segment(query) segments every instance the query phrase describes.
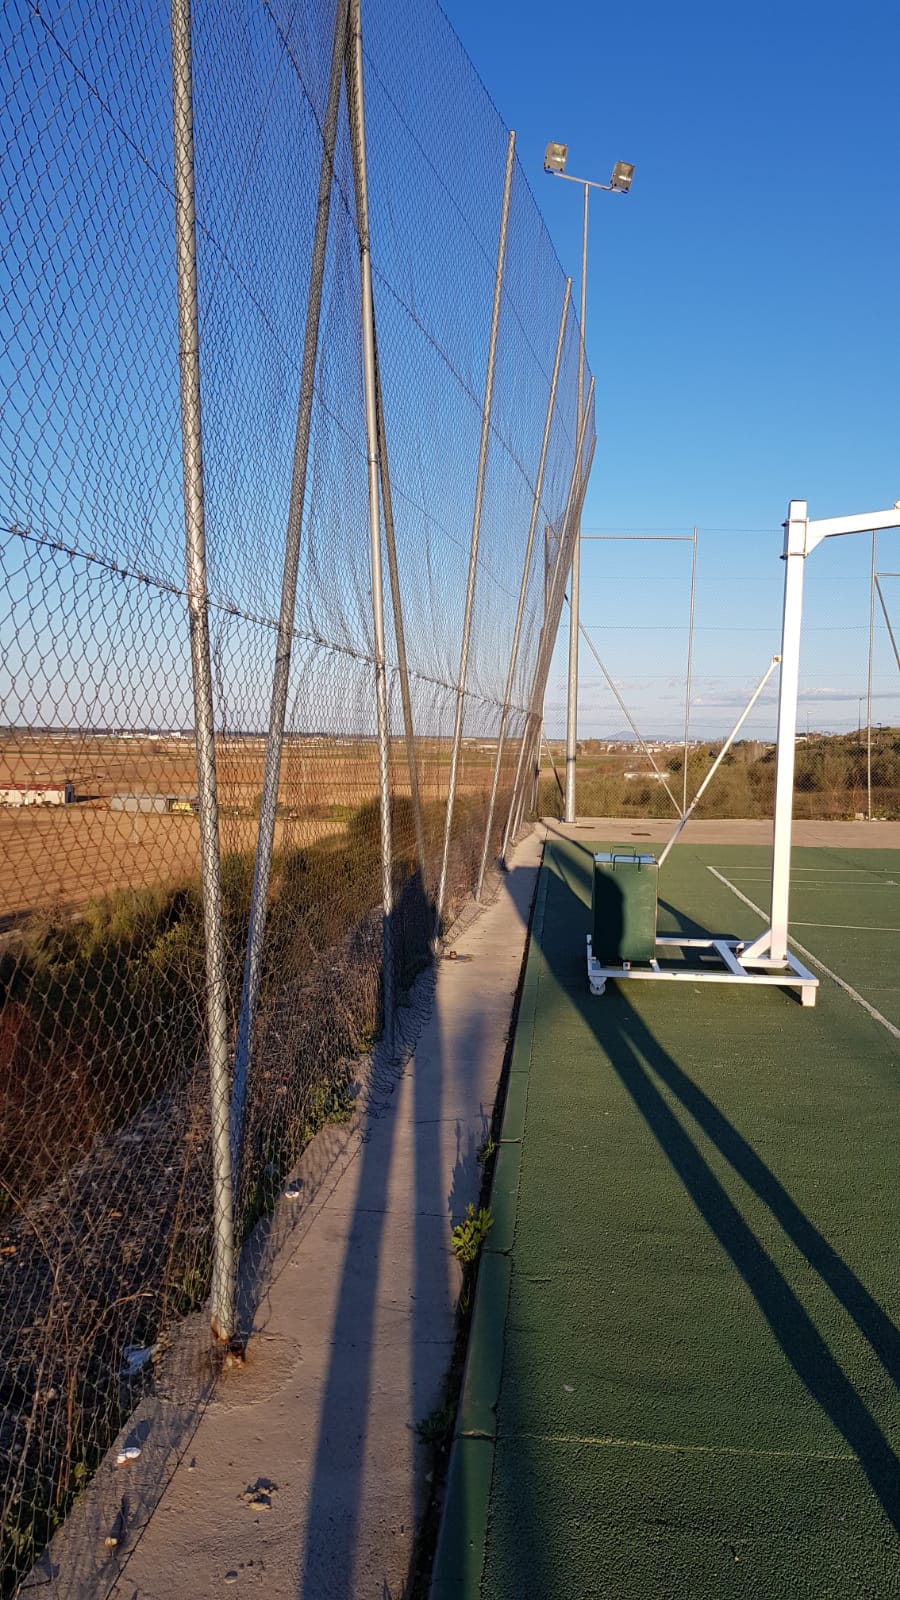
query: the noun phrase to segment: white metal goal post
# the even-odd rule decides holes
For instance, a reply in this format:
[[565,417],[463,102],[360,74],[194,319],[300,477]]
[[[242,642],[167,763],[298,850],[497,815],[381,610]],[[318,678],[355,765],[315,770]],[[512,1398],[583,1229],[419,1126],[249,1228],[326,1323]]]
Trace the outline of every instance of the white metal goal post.
[[[806,560],[825,538],[900,528],[900,500],[889,510],[843,517],[810,520],[806,500],[789,502],[784,547],[785,574],[776,743],[776,771],[769,918],[766,930],[749,943],[712,935],[702,937],[656,936],[656,948],[705,949],[720,964],[696,969],[680,964],[667,966],[656,957],[647,963],[624,962],[607,966],[593,956],[590,935],[587,942],[587,971],[592,994],[603,994],[608,979],[743,983],[798,987],[803,1006],[814,1006],[818,980],[787,948],[792,844],[793,798],[805,566]],[[680,822],[660,859],[661,866],[684,822]]]

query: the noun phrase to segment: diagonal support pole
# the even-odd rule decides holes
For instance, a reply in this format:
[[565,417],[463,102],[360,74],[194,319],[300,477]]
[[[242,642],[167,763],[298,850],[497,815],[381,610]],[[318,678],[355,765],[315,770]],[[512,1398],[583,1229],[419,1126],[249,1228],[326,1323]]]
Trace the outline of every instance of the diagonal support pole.
[[875,586],[884,616],[888,632],[898,668],[900,670],[900,654],[883,593],[880,582],[880,575],[875,574]]
[[643,752],[647,757],[656,776],[661,781],[677,815],[682,815],[683,811],[675,797],[663,773],[656,762],[652,752],[637,727],[612,677],[601,658],[584,624],[580,622],[578,626],[592,654],[638,741]]
[[374,305],[371,261],[360,0],[350,0],[350,35],[347,49],[346,74],[360,261],[361,312],[368,480],[368,499],[375,666],[375,688],[379,785],[382,877],[382,921],[383,1037],[388,1054],[393,1054],[395,1030],[395,969],[393,939],[393,889],[388,700],[387,696],[383,572],[382,566],[380,488],[384,477],[379,446],[379,436]]
[[658,859],[658,865],[661,869],[671,850],[723,761],[743,725],[763,691],[780,659],[775,656],[755,689],[737,721],[721,748],[689,806],[684,809],[674,830]]
[[536,532],[541,503],[546,465],[556,401],[558,382],[571,297],[571,279],[566,278],[565,289],[538,468],[535,484],[531,516],[526,545],[509,666],[505,688],[485,831],[475,897],[480,900],[486,871],[508,719],[518,658],[522,626]]
[[570,568],[574,538],[578,538],[581,510],[589,481],[596,441],[592,441],[584,473],[579,482],[579,471],[593,398],[594,382],[592,377],[586,405],[581,411],[577,432],[576,450],[550,589],[550,599],[539,645],[526,724],[522,739],[501,851],[500,860],[505,861],[510,841],[517,832],[524,802],[523,776],[531,764],[535,733],[539,728],[546,683],[562,610],[566,576]]
[[434,941],[439,940],[445,896],[463,725],[470,642],[485,481],[486,477],[497,347],[512,183],[515,155],[515,132],[509,133],[499,236],[479,455],[459,672],[441,867],[435,905]]

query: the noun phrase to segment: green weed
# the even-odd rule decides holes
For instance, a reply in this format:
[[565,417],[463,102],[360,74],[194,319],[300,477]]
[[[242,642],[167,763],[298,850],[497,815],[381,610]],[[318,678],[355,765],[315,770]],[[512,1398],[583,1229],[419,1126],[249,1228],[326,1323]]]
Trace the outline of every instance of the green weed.
[[471,1265],[476,1262],[494,1220],[490,1208],[480,1207],[477,1212],[473,1203],[468,1203],[465,1219],[451,1230],[451,1245],[458,1259],[465,1265]]
[[434,1409],[417,1424],[417,1434],[427,1446],[433,1450],[444,1448],[449,1442],[452,1435],[456,1412],[455,1404],[448,1401]]
[[488,1164],[498,1149],[497,1141],[489,1134],[478,1149],[476,1158],[479,1166],[483,1168]]

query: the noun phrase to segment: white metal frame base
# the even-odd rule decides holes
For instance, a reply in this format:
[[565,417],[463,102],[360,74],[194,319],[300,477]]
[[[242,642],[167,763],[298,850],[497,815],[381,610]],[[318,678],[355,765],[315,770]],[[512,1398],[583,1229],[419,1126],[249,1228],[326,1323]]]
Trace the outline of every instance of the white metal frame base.
[[689,969],[682,966],[663,965],[655,958],[646,964],[624,963],[619,967],[605,966],[592,955],[592,937],[587,935],[587,970],[591,993],[598,996],[604,993],[607,980],[661,980],[673,982],[737,983],[799,988],[803,1007],[814,1007],[819,980],[788,951],[781,963],[768,958],[743,956],[748,964],[742,964],[742,955],[750,949],[750,942],[709,935],[703,937],[675,935],[656,936],[656,948],[701,949],[713,951],[722,964],[722,969]]

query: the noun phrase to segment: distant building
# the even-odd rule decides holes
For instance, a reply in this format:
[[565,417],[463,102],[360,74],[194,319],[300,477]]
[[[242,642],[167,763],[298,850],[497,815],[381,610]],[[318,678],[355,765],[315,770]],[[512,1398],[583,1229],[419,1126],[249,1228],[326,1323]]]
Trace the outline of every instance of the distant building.
[[75,797],[74,783],[67,782],[61,785],[39,786],[20,786],[0,788],[0,805],[18,808],[26,806],[40,806],[47,805],[60,806],[74,803]]
[[122,793],[112,795],[109,800],[109,810],[135,813],[165,813],[168,809],[170,797],[161,793]]
[[112,795],[108,801],[110,810],[134,813],[177,814],[194,814],[198,809],[198,801],[196,797],[178,796],[162,793],[129,792]]

